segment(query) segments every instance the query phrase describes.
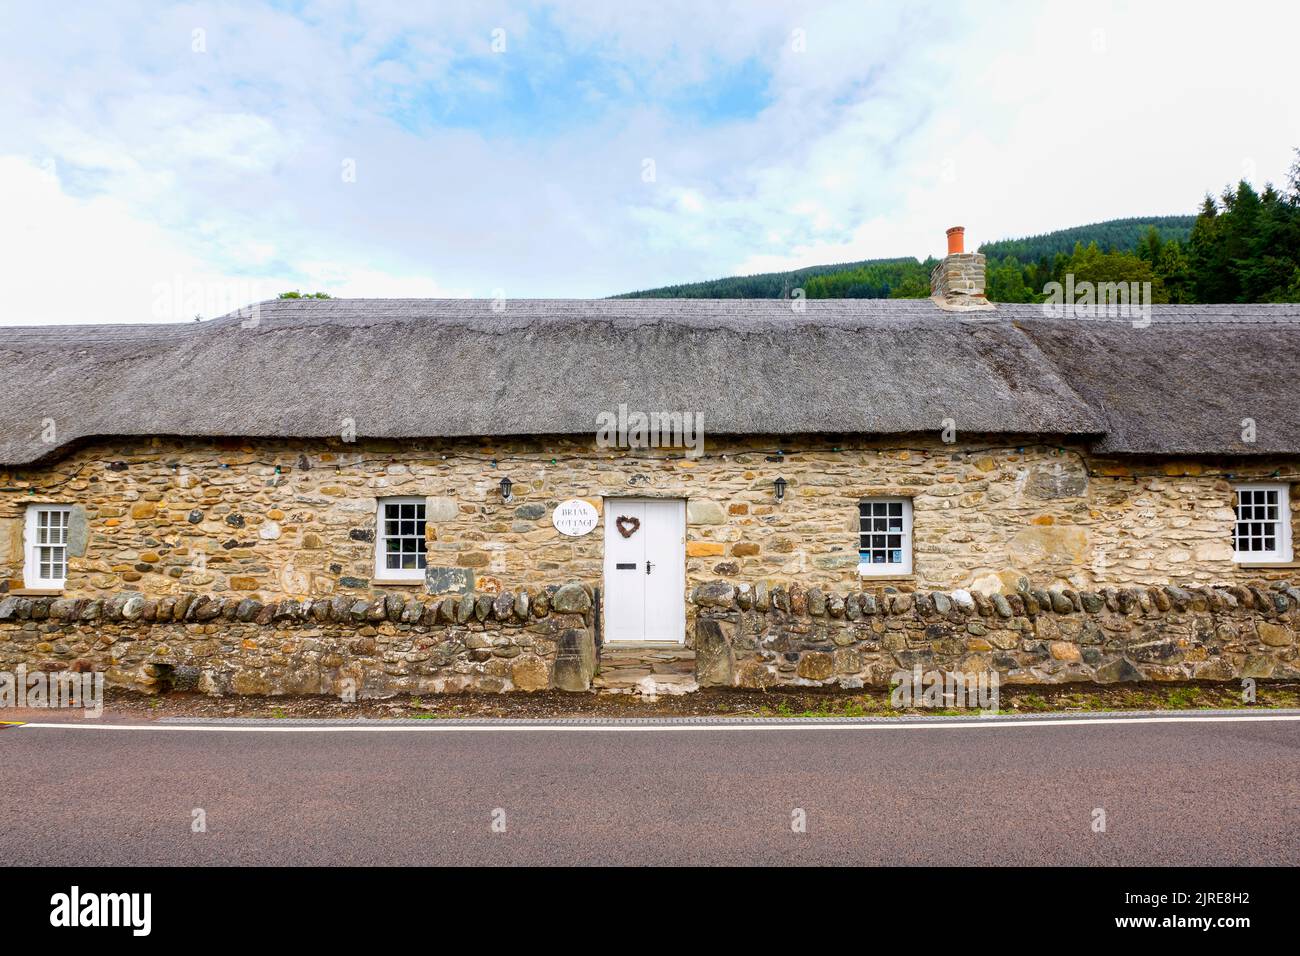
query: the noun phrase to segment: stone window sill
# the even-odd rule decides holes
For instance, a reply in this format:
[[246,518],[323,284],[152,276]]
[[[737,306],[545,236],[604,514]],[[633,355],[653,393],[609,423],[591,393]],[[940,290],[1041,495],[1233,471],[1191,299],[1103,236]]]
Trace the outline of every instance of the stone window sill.
[[376,587],[397,587],[402,586],[409,587],[413,586],[418,587],[423,585],[425,579],[422,577],[417,578],[404,579],[396,578],[375,578],[370,580],[370,585]]
[[692,650],[684,642],[666,641],[657,642],[653,641],[606,641],[601,645],[603,650],[614,652],[624,650],[634,651],[649,650],[676,650],[685,651]]
[[64,589],[46,589],[20,588],[18,589],[12,589],[6,593],[13,596],[29,596],[33,597],[42,596],[60,596],[64,593]]
[[1291,569],[1300,568],[1300,561],[1289,561],[1287,562],[1237,562],[1236,567],[1244,569]]
[[883,582],[896,581],[913,581],[917,578],[914,573],[910,574],[893,574],[887,575],[879,574],[863,573],[859,568],[859,578],[863,581],[879,581]]

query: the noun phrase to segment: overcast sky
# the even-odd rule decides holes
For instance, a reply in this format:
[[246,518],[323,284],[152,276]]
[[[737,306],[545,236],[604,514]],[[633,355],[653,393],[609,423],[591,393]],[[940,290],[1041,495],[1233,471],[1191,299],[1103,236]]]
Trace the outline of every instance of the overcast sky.
[[1300,3],[792,3],[654,2],[490,3],[0,3],[0,323],[176,321],[211,315],[291,288],[347,296],[587,297],[729,275],[880,256],[943,254],[945,226],[964,223],[970,244],[1124,216],[1194,212],[1200,197],[1239,179],[1282,182],[1300,133],[1294,50]]

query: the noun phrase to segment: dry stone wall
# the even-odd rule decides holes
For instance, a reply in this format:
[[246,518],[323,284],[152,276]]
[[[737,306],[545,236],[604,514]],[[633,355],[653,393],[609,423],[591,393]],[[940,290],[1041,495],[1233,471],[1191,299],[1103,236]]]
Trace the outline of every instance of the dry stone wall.
[[738,586],[716,580],[694,588],[696,675],[701,686],[771,687],[780,685],[889,686],[899,671],[996,672],[1003,682],[1025,684],[1092,682],[1276,679],[1300,679],[1300,590],[1284,582],[1216,587],[1171,586],[1090,591],[1028,589],[1007,595],[966,591],[902,593],[893,589],[841,592],[763,582]]
[[439,600],[409,600],[396,593],[370,600],[341,595],[328,599],[263,602],[253,598],[190,593],[153,599],[135,591],[94,598],[10,597],[0,599],[0,670],[87,671],[105,672],[107,684],[147,691],[181,686],[212,694],[328,694],[361,698],[409,694],[590,689],[596,661],[592,592],[579,583],[487,594],[472,592]]

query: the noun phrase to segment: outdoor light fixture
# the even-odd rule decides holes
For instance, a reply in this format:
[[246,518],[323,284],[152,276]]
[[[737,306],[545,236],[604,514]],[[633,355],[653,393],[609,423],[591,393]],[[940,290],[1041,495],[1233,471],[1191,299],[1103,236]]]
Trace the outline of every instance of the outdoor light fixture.
[[782,477],[778,477],[774,482],[775,493],[777,503],[783,502],[788,482]]
[[509,502],[512,498],[512,481],[507,477],[503,477],[499,483],[503,501]]

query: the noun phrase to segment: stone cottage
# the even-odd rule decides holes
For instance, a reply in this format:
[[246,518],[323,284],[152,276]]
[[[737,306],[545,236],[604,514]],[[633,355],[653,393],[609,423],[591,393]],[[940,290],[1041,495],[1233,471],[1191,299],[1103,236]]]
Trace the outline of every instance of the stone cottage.
[[191,680],[209,692],[326,693],[612,687],[639,681],[746,685],[879,683],[912,664],[996,670],[1012,681],[1297,677],[1293,483],[1300,463],[1300,305],[1151,306],[1145,314],[1049,315],[1041,305],[990,305],[984,298],[983,256],[964,253],[956,231],[927,300],[275,300],[217,320],[177,325],[0,328],[0,376],[8,408],[0,438],[0,665],[106,671],[113,682],[143,687]]

